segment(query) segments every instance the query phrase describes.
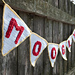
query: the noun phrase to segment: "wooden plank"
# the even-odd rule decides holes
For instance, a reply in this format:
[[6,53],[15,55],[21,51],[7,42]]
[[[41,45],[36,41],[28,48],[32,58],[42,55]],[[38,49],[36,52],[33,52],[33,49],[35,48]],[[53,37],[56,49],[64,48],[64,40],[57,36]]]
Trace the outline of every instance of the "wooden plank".
[[[36,16],[34,16],[34,32],[38,34],[43,37],[44,36],[43,32],[44,34],[44,28],[43,30],[44,26],[44,19],[40,17]],[[34,75],[43,75],[43,52],[38,59],[35,66],[34,71]]]
[[58,1],[60,0],[55,0],[55,7],[57,7],[58,9],[59,3]]
[[[43,65],[44,63],[44,75],[48,74],[46,75],[52,75],[52,70],[51,63],[49,59],[48,53],[48,49],[46,48],[44,51],[44,55],[43,56],[44,60]],[[44,35],[45,33],[45,36],[44,36],[47,41],[51,43],[52,41],[52,21],[47,19],[45,19],[45,29],[44,27],[45,31]]]
[[[63,61],[64,61],[60,53],[59,54],[59,60],[60,58],[59,63],[59,75],[63,75],[64,73],[63,72],[64,68]],[[59,42],[61,43],[63,40],[63,23],[60,22],[59,25]]]
[[[68,52],[68,71],[72,70],[71,69],[71,64],[72,64],[71,60],[72,56],[71,58],[71,52]],[[72,33],[71,24],[70,26],[69,24],[69,37]],[[72,50],[72,49],[71,48],[71,50]]]
[[[72,43],[72,59],[71,57],[72,61],[71,59],[72,65],[72,69],[75,65],[75,60],[74,62],[75,56],[74,52],[75,53],[74,49],[75,50],[74,40]],[[72,26],[72,32],[75,28],[75,26]]]
[[54,0],[48,0],[48,3],[52,4],[52,1]]
[[75,16],[75,4],[74,6],[74,18]]
[[[68,25],[66,24],[64,24],[63,31],[63,39],[66,40],[67,40],[68,36],[69,38],[68,31]],[[67,67],[68,66],[67,61],[64,60],[64,74],[67,73],[68,70]],[[66,47],[66,57],[69,58],[67,56],[68,50]]]
[[71,16],[71,4],[70,0],[68,0],[68,12]]
[[[42,1],[38,0],[33,0],[35,1],[31,0],[33,1],[28,0],[24,1],[24,0],[23,1],[21,0],[14,3],[15,2],[11,2],[11,0],[10,1],[6,1],[6,3],[7,3],[12,7],[17,10],[24,11],[25,12],[37,14],[37,15],[50,18],[50,19],[63,22],[73,24],[75,24],[75,18],[66,13],[59,9],[53,6],[48,2],[43,1],[41,0]],[[60,5],[58,6],[62,8],[63,7],[65,6],[61,5],[63,6]],[[62,4],[64,4],[63,1]],[[60,2],[60,0],[58,1]],[[0,2],[1,2],[1,1],[0,0]],[[61,3],[59,3],[59,4],[60,4]]]
[[[18,48],[18,75],[29,75],[29,71],[28,73],[29,70],[29,66],[30,64],[29,61],[30,63],[29,56],[29,38],[27,38]],[[19,12],[19,14],[21,17],[25,22],[27,25],[27,15],[23,12]]]
[[[58,22],[53,21],[53,41],[51,42],[55,43],[58,43]],[[53,69],[53,75],[56,75],[57,73],[57,58]],[[58,59],[58,56],[57,57]]]
[[74,16],[74,4],[72,2],[72,16]]
[[[71,64],[72,64],[71,60],[72,56],[71,58],[71,54],[72,53],[68,52],[68,71],[71,70]],[[70,0],[68,0],[68,12],[71,16],[71,10],[72,8]],[[69,35],[73,34],[72,33],[71,25],[69,25]]]
[[[34,26],[33,23],[34,22],[33,19],[34,19],[34,15],[30,14],[28,14],[27,24],[29,28],[33,31]],[[29,66],[28,64],[29,70],[29,75],[33,75],[34,71],[34,69],[30,62],[30,47],[27,49],[29,49],[28,51],[28,55],[29,61],[28,59]],[[29,43],[30,45],[30,42]]]
[[[58,2],[59,6],[58,8],[62,10],[63,12],[64,10],[63,6],[64,8],[64,0],[59,0],[59,4]],[[62,3],[62,4],[61,5],[61,3]]]
[[[1,61],[0,62],[1,62],[1,70],[0,71],[2,71],[0,72],[0,75],[10,75],[11,74],[11,75],[17,75],[17,48],[14,49],[14,48],[12,52],[10,52],[9,54],[4,57],[2,56],[2,54],[0,53],[0,59]],[[3,8],[2,8],[2,6],[0,6],[0,10],[1,12],[0,13],[1,15],[0,15],[0,23],[1,25],[0,28],[2,28],[2,13],[4,12],[2,11]],[[2,38],[0,37],[0,42],[1,42],[1,40]],[[0,43],[0,49],[1,49],[1,43]],[[0,31],[1,33],[2,31]],[[1,35],[0,36],[1,36]]]
[[[56,67],[57,75],[61,74],[60,73],[59,71],[60,69],[60,64],[59,66],[60,61],[60,57],[59,48],[58,50],[58,54],[56,62]],[[58,22],[56,23],[57,25],[56,29],[58,29],[54,31],[57,31],[57,35],[56,33],[57,37],[57,42],[55,43],[59,44],[60,42],[60,35],[59,37],[60,30],[60,26]]]
[[[3,10],[2,12],[3,8],[4,7],[0,6],[0,49],[1,49],[2,43],[2,18],[3,12],[2,14]],[[1,50],[0,51],[0,68],[1,66],[0,71],[0,75],[4,74],[5,72],[4,73],[5,69],[4,71],[5,66],[5,62],[3,62],[3,57],[1,53]],[[3,66],[2,67],[2,65],[3,65]]]
[[66,74],[64,75],[75,75],[75,67],[73,68]]
[[68,0],[65,0],[64,9],[64,11],[68,13]]

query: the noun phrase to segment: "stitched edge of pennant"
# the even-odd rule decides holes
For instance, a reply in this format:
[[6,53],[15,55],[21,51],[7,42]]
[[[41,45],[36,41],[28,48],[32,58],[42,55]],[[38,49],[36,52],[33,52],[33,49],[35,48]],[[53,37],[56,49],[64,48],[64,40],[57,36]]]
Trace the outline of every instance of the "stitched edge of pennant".
[[[68,38],[67,40],[68,40],[70,36],[72,37],[74,35],[71,34]],[[72,52],[70,51],[69,50],[69,49],[67,45],[66,46],[69,52]],[[71,45],[72,45],[72,44],[71,43]],[[66,41],[66,42],[67,42],[67,41]]]
[[[48,46],[47,47],[49,59],[52,67],[55,67],[53,66],[52,65],[51,60],[49,54],[49,47],[48,49],[49,44],[58,45],[58,51],[59,49],[59,44],[53,43],[48,43]],[[55,63],[57,61],[54,61],[54,65]],[[57,54],[58,56],[58,53]],[[57,59],[57,56],[56,57]]]
[[32,65],[31,60],[31,35],[30,38],[30,62],[33,67],[35,67],[35,64],[37,60],[40,56],[45,48],[48,46],[48,42],[43,38],[37,34],[33,32],[30,34],[34,34],[45,41],[47,44],[47,45],[38,56],[36,60],[34,62],[34,66]]
[[[3,32],[4,26],[4,19],[5,7],[7,6],[18,18],[25,23],[19,16],[8,4],[4,3],[3,13],[3,17],[2,30],[2,45],[1,52],[3,56],[5,56],[15,48],[21,44],[24,40],[28,38],[31,34],[28,36],[22,41],[18,44],[17,43],[16,47],[14,47],[6,53],[4,54],[3,55],[3,50],[4,42],[3,44],[4,38],[4,30]],[[30,34],[32,31],[28,28],[30,30]],[[27,27],[28,27],[28,26],[27,25]]]

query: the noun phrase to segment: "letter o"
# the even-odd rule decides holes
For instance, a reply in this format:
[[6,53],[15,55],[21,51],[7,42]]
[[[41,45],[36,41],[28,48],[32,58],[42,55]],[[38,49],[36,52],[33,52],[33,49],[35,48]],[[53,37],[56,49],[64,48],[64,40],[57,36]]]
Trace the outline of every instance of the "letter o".
[[[38,41],[34,44],[33,51],[32,52],[34,56],[40,55],[39,54],[39,53],[41,49],[42,44],[40,43],[42,42]],[[39,51],[35,52],[37,44],[38,46],[39,45],[38,50]]]
[[[54,46],[51,51],[51,58],[54,59],[55,59],[56,55],[56,50]],[[55,51],[55,56],[53,56],[53,51]]]

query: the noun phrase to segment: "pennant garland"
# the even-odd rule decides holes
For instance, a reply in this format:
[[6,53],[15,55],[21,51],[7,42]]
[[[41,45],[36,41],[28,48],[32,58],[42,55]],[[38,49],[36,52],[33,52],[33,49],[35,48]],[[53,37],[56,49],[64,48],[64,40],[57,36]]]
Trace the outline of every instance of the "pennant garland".
[[1,1],[3,1],[5,5],[4,4],[3,17],[2,34],[2,49],[1,51],[3,56],[7,55],[7,54],[13,50],[15,48],[21,44],[26,38],[30,36],[30,61],[33,67],[35,66],[37,60],[40,56],[44,49],[48,46],[48,53],[52,68],[53,66],[54,68],[54,64],[56,60],[56,58],[58,54],[58,48],[60,51],[61,55],[65,61],[66,59],[67,61],[66,54],[66,47],[67,47],[69,52],[71,52],[72,38],[75,43],[75,28],[74,30],[72,34],[72,36],[71,34],[67,40],[62,42],[58,45],[59,44],[49,43],[43,38],[37,34],[31,31],[26,24],[19,16],[9,5],[4,2],[4,0]]

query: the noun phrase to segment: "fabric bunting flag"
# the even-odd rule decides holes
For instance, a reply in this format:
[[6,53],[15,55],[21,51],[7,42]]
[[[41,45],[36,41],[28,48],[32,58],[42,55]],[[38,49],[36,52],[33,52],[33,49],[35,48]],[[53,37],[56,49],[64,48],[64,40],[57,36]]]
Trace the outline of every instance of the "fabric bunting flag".
[[73,39],[75,43],[75,30],[74,28],[73,35]]
[[30,60],[33,67],[34,67],[37,60],[43,51],[47,46],[47,41],[35,33],[32,33],[30,37]]
[[71,48],[72,42],[72,35],[68,38],[67,43],[67,47],[69,52],[71,52]]
[[61,42],[59,46],[61,55],[63,58],[63,59],[67,60],[66,55],[66,46],[67,42],[65,41],[63,42]]
[[58,54],[58,44],[55,44],[49,43],[48,48],[48,53],[51,64],[52,67],[54,67],[54,64],[56,60],[56,58]]
[[30,36],[31,32],[31,31],[23,21],[17,14],[9,5],[5,4],[3,14],[3,21],[2,34],[2,55],[4,56],[10,52],[10,51],[16,47],[21,43],[29,36]]

